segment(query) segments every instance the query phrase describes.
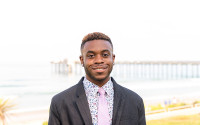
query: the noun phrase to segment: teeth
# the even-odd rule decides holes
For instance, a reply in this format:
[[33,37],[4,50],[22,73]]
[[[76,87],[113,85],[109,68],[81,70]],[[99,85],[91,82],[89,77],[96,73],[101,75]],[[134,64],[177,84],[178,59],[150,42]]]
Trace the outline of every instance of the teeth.
[[95,69],[98,70],[104,70],[102,69]]

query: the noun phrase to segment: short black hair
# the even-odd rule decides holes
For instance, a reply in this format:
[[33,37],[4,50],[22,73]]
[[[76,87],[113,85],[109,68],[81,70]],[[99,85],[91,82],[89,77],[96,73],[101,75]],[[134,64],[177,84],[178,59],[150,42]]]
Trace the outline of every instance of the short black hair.
[[106,35],[102,33],[98,32],[92,32],[94,33],[90,33],[85,36],[82,40],[81,46],[81,50],[82,50],[86,42],[94,40],[105,40],[109,42],[111,45],[113,50],[113,45],[111,39]]

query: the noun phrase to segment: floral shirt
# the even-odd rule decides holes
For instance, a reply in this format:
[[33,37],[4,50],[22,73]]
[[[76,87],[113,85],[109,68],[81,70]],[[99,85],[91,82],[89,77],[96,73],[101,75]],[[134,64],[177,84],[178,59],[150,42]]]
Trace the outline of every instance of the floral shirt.
[[[86,79],[86,76],[83,81],[84,87],[88,102],[90,110],[91,115],[92,117],[92,121],[93,125],[98,125],[98,100],[99,94],[98,92],[99,88],[100,87]],[[108,108],[110,119],[110,124],[112,124],[113,105],[114,95],[113,83],[112,83],[111,79],[103,86],[101,87],[105,90],[106,94],[106,99],[108,103]]]

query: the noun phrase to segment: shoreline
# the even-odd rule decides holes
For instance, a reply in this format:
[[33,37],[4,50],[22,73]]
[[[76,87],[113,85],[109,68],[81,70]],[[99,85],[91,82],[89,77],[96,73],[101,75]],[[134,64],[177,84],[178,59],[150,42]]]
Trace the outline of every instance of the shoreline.
[[191,104],[196,101],[200,101],[200,95],[192,96],[181,95],[177,96],[171,96],[159,97],[145,98],[147,99],[143,98],[144,104],[148,105],[159,104],[163,104],[167,101],[173,103],[177,103],[182,102],[186,103]]
[[[195,95],[200,95],[200,83],[199,85],[200,79],[185,79],[183,80],[173,80],[161,81],[157,80],[151,81],[146,80],[140,81],[131,81],[133,82],[127,81],[119,82],[119,84],[135,92],[143,98],[144,102],[149,103],[159,102],[163,102],[174,97],[178,98],[182,98],[181,96],[185,97],[186,96],[192,98],[197,96]],[[1,91],[0,93],[2,93],[2,97],[11,98],[15,98],[13,99],[16,103],[18,108],[22,108],[26,107],[27,108],[44,106],[49,105],[53,96],[62,91],[72,86],[70,85],[72,84],[67,84],[68,80],[67,81],[62,79],[61,81],[57,81],[59,82],[59,86],[57,87],[51,85],[55,85],[53,83],[47,86],[42,86],[39,90],[37,84],[32,86],[32,84],[30,87],[29,83],[25,83],[28,85],[26,86],[22,86],[26,84],[24,83],[21,85],[21,81],[19,85],[19,86],[4,87]],[[45,81],[44,85],[47,83]],[[9,91],[9,94],[5,94],[8,93]],[[16,92],[18,93],[13,93]]]

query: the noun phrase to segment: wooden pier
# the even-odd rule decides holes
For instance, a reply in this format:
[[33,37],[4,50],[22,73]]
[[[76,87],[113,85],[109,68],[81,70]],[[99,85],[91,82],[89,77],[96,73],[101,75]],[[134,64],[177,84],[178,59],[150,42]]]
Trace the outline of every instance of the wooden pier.
[[[137,61],[133,62],[115,62],[113,69],[112,75],[115,76],[119,76],[124,78],[143,79],[174,79],[193,78],[200,78],[200,61]],[[76,61],[72,64],[68,64],[66,60],[65,61],[61,61],[56,63],[52,63],[55,72],[60,73],[67,74],[72,73],[76,75],[84,75],[84,69],[80,63],[79,61]]]

